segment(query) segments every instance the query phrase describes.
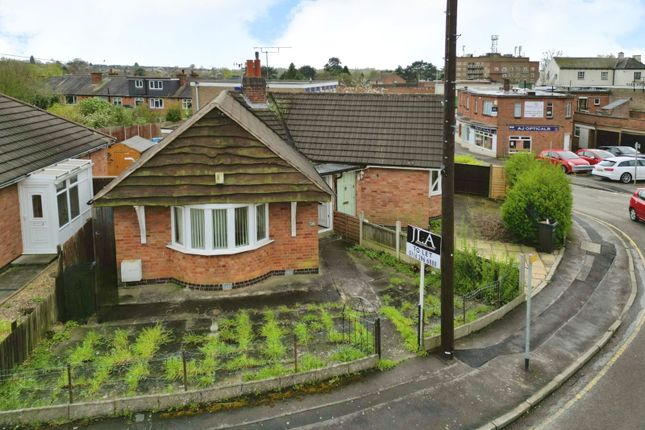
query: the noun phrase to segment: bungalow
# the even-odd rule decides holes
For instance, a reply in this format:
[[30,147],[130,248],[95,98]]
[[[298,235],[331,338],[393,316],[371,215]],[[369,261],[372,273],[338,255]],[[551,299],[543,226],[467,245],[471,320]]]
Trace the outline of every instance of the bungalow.
[[90,217],[90,207],[85,203],[92,198],[92,168],[99,172],[107,171],[107,147],[112,143],[112,138],[49,113],[10,97],[0,94],[0,244],[0,269],[22,254],[55,254],[57,248],[76,232]]
[[443,111],[441,96],[422,94],[279,93],[275,92],[268,93],[264,78],[257,73],[261,68],[249,59],[241,93],[233,94],[234,98],[284,140],[296,148],[317,165],[317,169],[336,193],[335,201],[320,206],[319,226],[332,229],[334,210],[355,217],[362,213],[371,222],[384,225],[394,225],[397,220],[405,224],[428,226],[428,220],[441,214],[442,119]]
[[319,265],[317,215],[319,202],[328,202],[334,193],[307,159],[256,117],[227,92],[223,92],[165,139],[147,151],[125,172],[97,194],[94,203],[97,207],[112,207],[117,266],[120,270],[120,282],[148,282],[171,281],[194,288],[205,289],[227,289],[252,284],[270,276],[289,273],[317,273]]

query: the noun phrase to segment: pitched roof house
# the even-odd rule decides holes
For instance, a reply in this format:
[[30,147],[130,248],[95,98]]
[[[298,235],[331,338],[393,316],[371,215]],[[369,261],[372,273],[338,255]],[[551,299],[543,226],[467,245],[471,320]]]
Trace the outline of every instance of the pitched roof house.
[[[56,253],[56,246],[62,243],[81,227],[90,216],[89,207],[86,203],[92,196],[92,161],[106,163],[106,148],[113,141],[110,137],[47,112],[10,97],[0,94],[0,241],[0,268],[22,254]],[[106,166],[95,166],[100,170]]]
[[225,91],[169,136],[148,151],[118,178],[97,194],[93,204],[113,208],[117,263],[121,268],[121,281],[128,282],[170,280],[196,288],[226,288],[247,285],[277,274],[318,272],[318,246],[317,209],[319,202],[329,201],[333,193],[308,160]]
[[555,57],[547,63],[540,79],[541,84],[558,86],[581,87],[599,86],[604,87],[641,85],[645,77],[645,65],[641,61],[641,56],[626,57],[621,51],[617,57]]
[[292,144],[316,165],[327,182],[336,192],[336,199],[330,204],[320,206],[319,226],[333,229],[333,216],[336,211],[355,217],[362,212],[369,221],[385,225],[394,225],[398,220],[404,224],[428,225],[428,219],[441,214],[441,204],[442,104],[440,95],[412,94],[354,94],[328,93],[324,94],[268,93],[263,77],[248,72],[260,68],[247,66],[247,74],[243,86],[243,93],[233,95],[238,101],[284,140]]

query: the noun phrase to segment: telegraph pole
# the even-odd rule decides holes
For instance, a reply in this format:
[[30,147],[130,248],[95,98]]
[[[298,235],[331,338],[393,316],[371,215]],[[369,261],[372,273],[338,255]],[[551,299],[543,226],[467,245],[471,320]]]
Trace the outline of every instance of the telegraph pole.
[[441,262],[441,347],[445,357],[452,358],[454,349],[454,182],[455,96],[456,62],[457,14],[457,0],[447,0],[445,40],[444,93],[443,173],[442,188],[442,239]]

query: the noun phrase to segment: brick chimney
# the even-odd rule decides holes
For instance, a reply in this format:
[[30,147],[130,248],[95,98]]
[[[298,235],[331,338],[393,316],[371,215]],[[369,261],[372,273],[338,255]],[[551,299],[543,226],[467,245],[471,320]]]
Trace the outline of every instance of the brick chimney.
[[633,55],[633,59],[639,62],[643,61],[642,60],[642,59],[641,55]]
[[504,78],[503,83],[503,88],[504,92],[509,92],[510,90],[510,80],[508,78]]
[[623,59],[624,57],[624,52],[618,52],[618,59]]
[[100,84],[102,81],[102,73],[100,72],[92,72],[90,73],[91,77],[91,83],[94,84]]
[[180,70],[182,71],[175,76],[179,79],[179,85],[182,86],[186,85],[188,81],[188,77],[184,69]]
[[261,74],[261,65],[259,57],[259,52],[255,52],[255,60],[246,60],[246,71],[242,81],[242,91],[251,103],[258,104],[263,104],[267,102],[266,87],[266,80]]

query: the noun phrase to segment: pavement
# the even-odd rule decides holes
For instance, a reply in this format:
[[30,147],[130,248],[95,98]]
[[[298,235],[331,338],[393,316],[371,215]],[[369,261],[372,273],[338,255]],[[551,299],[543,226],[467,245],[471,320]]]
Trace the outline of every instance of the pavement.
[[612,335],[634,296],[635,286],[630,280],[631,260],[622,242],[607,228],[585,217],[575,217],[573,230],[559,266],[551,280],[532,300],[530,369],[524,370],[524,331],[526,310],[524,304],[482,331],[457,341],[454,359],[446,359],[438,353],[412,358],[385,372],[373,372],[332,391],[308,395],[247,407],[197,415],[148,414],[138,422],[125,418],[111,419],[89,424],[84,428],[101,429],[184,429],[253,428],[272,429],[295,428],[365,428],[376,429],[413,428],[451,429],[464,428],[499,428],[526,412],[530,407],[554,390],[574,371],[582,366]]
[[42,271],[43,271],[57,255],[24,255],[15,260],[6,267],[0,273],[0,304],[29,283],[32,280]]

